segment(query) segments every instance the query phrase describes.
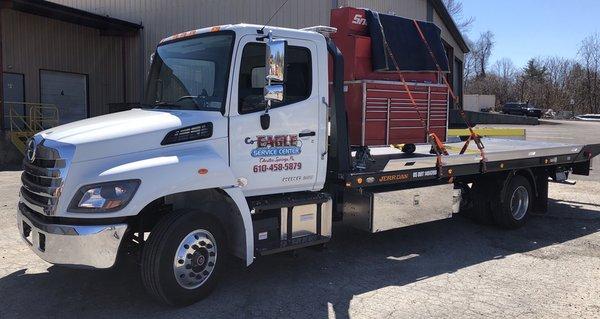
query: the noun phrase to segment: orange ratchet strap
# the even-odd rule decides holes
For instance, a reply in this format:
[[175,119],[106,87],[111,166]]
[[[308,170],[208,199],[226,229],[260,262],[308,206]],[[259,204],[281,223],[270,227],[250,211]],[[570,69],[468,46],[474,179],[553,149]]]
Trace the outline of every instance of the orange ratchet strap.
[[[468,147],[471,140],[473,140],[479,150],[481,155],[481,159],[484,171],[485,171],[485,162],[487,161],[484,150],[485,148],[481,140],[480,136],[475,133],[462,108],[459,113],[467,126],[469,130],[470,135],[465,144],[461,150],[460,154],[464,154]],[[417,20],[412,20],[418,32],[421,39],[425,45],[432,59],[435,64],[437,69],[449,91],[455,103],[458,103],[459,99],[453,91],[448,81],[447,77],[442,74],[443,72],[421,28]]]
[[412,93],[399,66],[391,49],[388,44],[386,36],[382,26],[380,26],[381,31],[385,49],[389,55],[396,69],[404,87],[409,97],[412,106],[416,112],[427,137],[428,141],[431,143],[432,147],[436,154],[436,165],[438,176],[441,176],[443,163],[442,159],[442,155],[449,155],[442,141],[438,138],[436,134],[431,132],[430,131],[425,122]]
[[441,173],[441,167],[443,163],[441,156],[444,155],[449,155],[442,141],[438,138],[436,134],[431,132],[430,131],[425,122],[412,93],[404,77],[394,56],[388,44],[384,37],[385,46],[392,60],[399,75],[403,85],[409,97],[412,106],[415,110],[423,127],[429,142],[430,142],[436,154],[437,158],[437,163],[438,173]]
[[391,49],[388,44],[384,33],[383,32],[383,28],[381,28],[383,37],[384,45],[396,69],[404,87],[409,97],[412,106],[415,110],[418,116],[422,126],[428,138],[428,140],[432,145],[438,157],[438,163],[442,164],[441,163],[441,155],[449,155],[443,143],[435,133],[431,133],[425,122],[412,93],[404,76],[400,69]]

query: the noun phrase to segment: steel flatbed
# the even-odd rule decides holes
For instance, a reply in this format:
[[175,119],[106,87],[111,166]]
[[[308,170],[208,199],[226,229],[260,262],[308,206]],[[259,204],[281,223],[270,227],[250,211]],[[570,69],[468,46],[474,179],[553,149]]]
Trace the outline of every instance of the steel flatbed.
[[370,149],[373,159],[365,170],[360,170],[338,175],[346,188],[360,188],[392,185],[400,187],[404,184],[408,187],[418,187],[426,184],[451,182],[457,178],[465,177],[493,172],[510,171],[519,169],[566,166],[573,169],[575,174],[589,172],[590,159],[600,153],[600,144],[585,145],[581,144],[568,144],[485,138],[481,140],[485,146],[485,154],[486,160],[484,165],[480,152],[472,143],[464,154],[458,154],[464,143],[462,142],[445,144],[450,154],[442,157],[442,165],[438,171],[437,156],[430,154],[431,145],[418,145],[414,154],[408,155],[393,147],[374,147]]

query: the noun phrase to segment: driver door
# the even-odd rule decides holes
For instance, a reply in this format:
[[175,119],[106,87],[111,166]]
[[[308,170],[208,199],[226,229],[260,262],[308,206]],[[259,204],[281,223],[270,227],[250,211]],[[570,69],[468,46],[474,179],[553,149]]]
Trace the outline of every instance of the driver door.
[[268,113],[270,117],[270,125],[266,130],[261,127],[260,117],[265,113],[266,102],[263,97],[263,89],[265,85],[265,42],[256,42],[256,35],[243,37],[239,43],[232,89],[230,115],[230,165],[238,181],[242,181],[243,191],[246,196],[312,190],[315,186],[319,165],[326,165],[326,157],[319,154],[320,143],[319,120],[320,95],[317,78],[317,65],[316,44],[306,40],[288,39],[285,55],[284,101],[273,104]]

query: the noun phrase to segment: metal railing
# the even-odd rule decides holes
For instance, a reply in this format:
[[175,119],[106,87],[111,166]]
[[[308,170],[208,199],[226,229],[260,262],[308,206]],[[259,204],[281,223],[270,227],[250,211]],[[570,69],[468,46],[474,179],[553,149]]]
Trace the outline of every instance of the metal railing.
[[55,126],[59,125],[59,113],[58,108],[55,104],[39,103],[17,102],[3,102],[5,107],[8,111],[7,118],[9,122],[9,134],[12,142],[23,154],[25,151],[27,140],[37,133]]

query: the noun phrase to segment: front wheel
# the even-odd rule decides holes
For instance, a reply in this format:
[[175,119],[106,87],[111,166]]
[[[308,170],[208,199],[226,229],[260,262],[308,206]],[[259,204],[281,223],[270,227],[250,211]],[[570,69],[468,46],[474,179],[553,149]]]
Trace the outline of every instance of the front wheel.
[[197,212],[175,212],[166,217],[158,223],[151,233],[142,253],[142,281],[147,291],[155,298],[164,303],[171,305],[187,305],[203,299],[215,288],[225,263],[227,246],[224,232],[218,221],[208,215]]

